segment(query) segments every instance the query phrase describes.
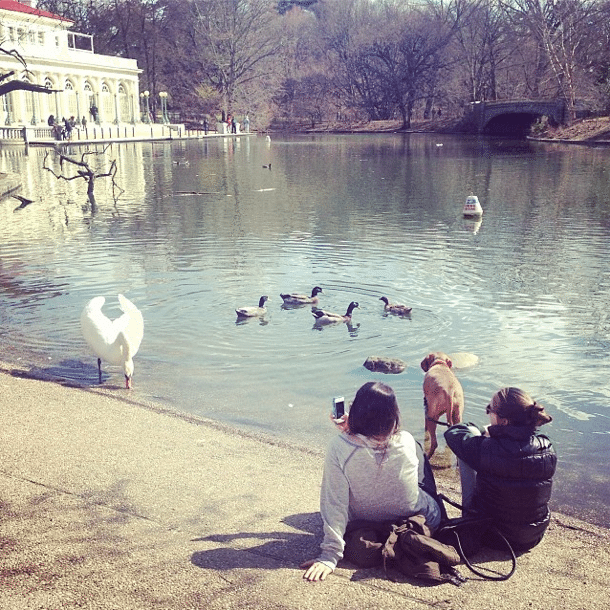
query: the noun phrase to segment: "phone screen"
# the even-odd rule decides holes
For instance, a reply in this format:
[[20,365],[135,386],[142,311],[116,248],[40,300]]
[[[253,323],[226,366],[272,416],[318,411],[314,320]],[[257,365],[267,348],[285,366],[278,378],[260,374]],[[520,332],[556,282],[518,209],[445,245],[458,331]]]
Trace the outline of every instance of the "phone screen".
[[332,411],[334,419],[339,419],[344,415],[345,411],[345,406],[344,397],[335,397],[333,400],[333,407]]

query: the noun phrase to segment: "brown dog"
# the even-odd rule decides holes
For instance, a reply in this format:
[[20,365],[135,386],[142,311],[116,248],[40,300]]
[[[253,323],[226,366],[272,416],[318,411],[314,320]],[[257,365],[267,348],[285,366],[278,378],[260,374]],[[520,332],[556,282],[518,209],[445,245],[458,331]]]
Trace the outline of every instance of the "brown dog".
[[459,381],[451,370],[452,361],[444,352],[432,352],[421,361],[421,367],[425,373],[423,384],[425,415],[425,431],[429,434],[430,440],[429,458],[433,455],[438,445],[436,434],[437,422],[444,413],[450,426],[461,422],[464,408],[464,398],[462,386]]

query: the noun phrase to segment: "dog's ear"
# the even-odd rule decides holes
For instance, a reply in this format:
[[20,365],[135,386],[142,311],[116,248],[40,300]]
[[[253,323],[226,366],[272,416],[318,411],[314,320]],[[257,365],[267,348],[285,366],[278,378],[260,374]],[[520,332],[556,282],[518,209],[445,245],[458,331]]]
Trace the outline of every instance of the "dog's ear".
[[452,368],[453,364],[452,365],[452,360],[448,357],[446,357],[445,361],[448,367],[451,368]]
[[421,362],[420,365],[424,372],[428,372],[431,363],[434,359],[434,354],[430,354],[424,358]]

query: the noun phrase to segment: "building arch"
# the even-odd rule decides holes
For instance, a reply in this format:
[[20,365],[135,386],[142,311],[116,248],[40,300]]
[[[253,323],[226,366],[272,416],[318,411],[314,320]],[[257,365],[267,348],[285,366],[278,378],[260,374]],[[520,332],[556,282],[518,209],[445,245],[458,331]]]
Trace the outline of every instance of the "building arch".
[[118,86],[118,120],[121,122],[127,122],[131,120],[129,102],[129,98],[128,93],[126,88],[121,81]]
[[72,116],[76,117],[78,113],[77,92],[75,86],[71,79],[67,78],[64,83],[64,97],[66,116],[61,118],[68,118]]
[[10,92],[4,96],[0,96],[3,122],[3,125],[12,125],[14,118],[14,111],[15,107],[14,98],[15,92]]
[[[35,125],[37,121],[36,110],[36,103],[34,91],[26,91],[24,90],[18,93],[20,93],[24,102],[22,106],[23,107],[24,115],[19,120],[25,123],[30,123]],[[20,81],[30,84],[34,84],[32,80],[26,76],[22,76]]]
[[[92,119],[97,122],[99,115],[99,109],[96,102],[96,97],[93,86],[89,80],[86,80],[83,85],[84,101],[85,106]],[[92,112],[93,108],[98,108],[96,112]]]
[[113,114],[113,98],[111,90],[107,82],[103,81],[101,85],[100,102],[100,111],[101,119],[108,122],[114,120]]
[[[43,106],[46,107],[47,114],[51,114],[57,119],[60,113],[58,102],[57,92],[44,96],[43,100]],[[44,80],[44,85],[46,88],[55,90],[57,89],[55,81],[50,76],[46,76]],[[42,119],[46,118],[43,115]]]

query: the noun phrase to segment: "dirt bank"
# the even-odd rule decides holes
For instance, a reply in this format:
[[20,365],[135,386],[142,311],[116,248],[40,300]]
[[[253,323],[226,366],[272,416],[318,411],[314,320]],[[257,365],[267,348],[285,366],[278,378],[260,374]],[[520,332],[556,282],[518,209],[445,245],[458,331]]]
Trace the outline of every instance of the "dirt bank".
[[[402,130],[402,120],[344,122],[331,122],[319,124],[314,128],[303,126],[295,131],[310,133],[395,133],[399,132],[428,133],[463,133],[459,119],[436,119],[424,121],[413,121],[410,129]],[[588,143],[593,144],[610,143],[610,117],[597,117],[599,118],[580,119],[568,126],[550,127],[531,136],[535,139],[563,142],[571,142],[583,144]]]

